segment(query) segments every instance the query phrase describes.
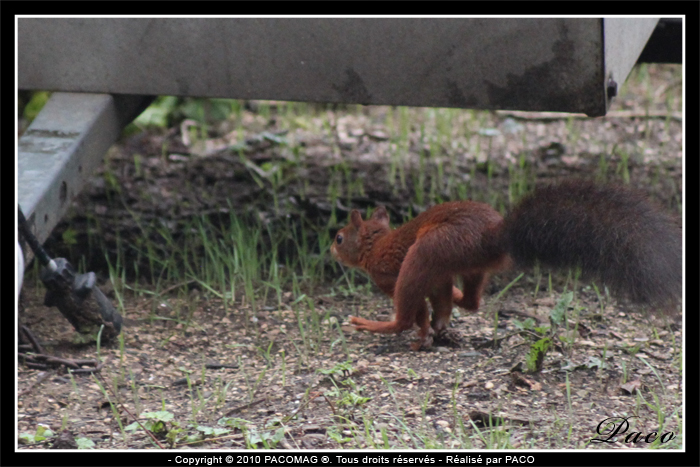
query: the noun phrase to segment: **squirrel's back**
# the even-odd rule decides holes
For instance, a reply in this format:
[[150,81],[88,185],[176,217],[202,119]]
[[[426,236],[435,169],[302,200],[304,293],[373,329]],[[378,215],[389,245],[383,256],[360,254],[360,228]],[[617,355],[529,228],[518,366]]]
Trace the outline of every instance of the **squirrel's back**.
[[519,266],[531,267],[537,261],[545,267],[562,268],[580,268],[584,276],[597,278],[617,296],[623,295],[636,303],[662,307],[671,307],[679,303],[682,292],[682,230],[677,219],[652,205],[643,194],[624,187],[580,181],[571,181],[537,189],[522,200],[505,220],[501,239],[503,247]]

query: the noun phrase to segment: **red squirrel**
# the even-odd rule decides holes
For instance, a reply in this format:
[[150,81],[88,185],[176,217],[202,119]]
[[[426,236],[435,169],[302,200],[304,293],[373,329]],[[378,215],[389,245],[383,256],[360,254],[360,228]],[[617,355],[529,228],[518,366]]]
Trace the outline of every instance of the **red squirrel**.
[[[378,207],[366,221],[356,209],[351,212],[349,225],[339,230],[331,247],[332,254],[340,263],[365,270],[382,291],[394,299],[395,317],[393,321],[379,322],[357,317],[349,318],[355,329],[381,333],[398,333],[418,325],[418,340],[410,345],[413,350],[430,347],[433,333],[443,333],[449,324],[453,303],[470,311],[478,310],[482,292],[490,274],[512,267],[531,267],[536,263],[553,268],[580,268],[585,277],[595,277],[616,296],[628,298],[633,302],[668,309],[678,305],[682,291],[682,234],[679,221],[649,203],[642,194],[627,188],[581,181],[569,181],[541,188],[525,196],[505,219],[488,204],[469,201],[448,202],[434,206],[394,230],[390,228],[388,214],[384,207]],[[462,276],[463,291],[452,285],[454,276]],[[431,322],[425,298],[429,300],[433,310]]]

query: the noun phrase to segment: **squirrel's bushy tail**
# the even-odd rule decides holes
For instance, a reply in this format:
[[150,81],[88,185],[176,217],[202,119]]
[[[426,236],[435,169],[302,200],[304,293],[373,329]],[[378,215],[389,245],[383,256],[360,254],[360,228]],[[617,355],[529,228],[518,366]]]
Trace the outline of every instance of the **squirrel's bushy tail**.
[[677,219],[655,207],[642,194],[624,187],[608,185],[597,185],[590,182],[570,181],[552,186],[540,188],[525,197],[505,220],[501,240],[516,264],[525,267],[532,267],[537,261],[545,267],[560,268],[580,268],[584,276],[597,279],[617,297],[625,297],[636,303],[659,307],[664,311],[669,311],[679,303],[682,293],[682,233],[680,223]]

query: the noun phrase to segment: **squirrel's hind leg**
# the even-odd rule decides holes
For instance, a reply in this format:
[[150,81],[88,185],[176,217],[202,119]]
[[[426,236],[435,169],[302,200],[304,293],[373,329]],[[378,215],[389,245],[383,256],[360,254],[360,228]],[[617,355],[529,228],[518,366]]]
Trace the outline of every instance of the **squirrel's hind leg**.
[[461,299],[453,290],[452,297],[455,304],[469,311],[477,311],[479,307],[481,299],[481,294],[485,285],[488,280],[488,274],[481,272],[466,272],[461,275],[463,279],[463,290]]
[[[410,347],[414,350],[431,347],[433,339],[433,330],[442,330],[446,328],[450,320],[452,301],[452,274],[444,269],[444,262],[435,253],[434,242],[440,240],[429,235],[420,239],[409,248],[401,266],[394,292],[394,302],[397,320],[413,321],[419,326],[418,340]],[[429,297],[435,315],[431,326],[426,301]]]
[[453,300],[454,296],[453,291],[452,278],[450,277],[435,285],[430,293],[429,298],[433,311],[433,316],[431,325],[436,334],[438,334],[446,330],[449,324],[451,317]]

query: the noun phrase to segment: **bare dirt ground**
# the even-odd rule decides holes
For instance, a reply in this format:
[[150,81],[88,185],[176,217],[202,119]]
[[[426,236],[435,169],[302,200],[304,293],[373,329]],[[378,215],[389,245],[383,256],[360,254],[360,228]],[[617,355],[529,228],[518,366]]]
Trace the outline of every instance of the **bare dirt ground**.
[[[622,436],[609,443],[591,442],[601,421],[629,417],[629,432],[674,432],[677,437],[665,446],[679,448],[683,408],[682,364],[683,330],[679,321],[654,317],[613,301],[600,306],[596,292],[586,283],[579,286],[566,323],[551,335],[556,336],[539,372],[527,373],[525,363],[536,332],[523,332],[517,325],[528,317],[548,327],[550,312],[562,298],[566,275],[554,278],[554,294],[548,291],[543,277],[537,297],[533,297],[536,277],[531,271],[497,301],[496,296],[519,272],[494,277],[479,313],[456,311],[451,324],[458,342],[418,352],[409,351],[410,334],[383,336],[352,332],[346,321],[350,314],[389,320],[392,302],[367,284],[373,293],[338,293],[338,269],[332,283],[321,284],[306,293],[310,299],[303,314],[298,313],[299,297],[285,291],[284,303],[267,303],[252,316],[246,302],[225,310],[221,300],[195,287],[188,296],[125,294],[123,343],[104,344],[98,351],[104,365],[98,375],[69,375],[64,368],[32,369],[18,362],[18,436],[46,425],[56,434],[67,428],[75,437],[92,441],[94,449],[207,448],[245,449],[253,446],[283,449],[414,448],[528,448],[532,449],[648,447],[645,442],[629,443]],[[363,178],[365,195],[341,198],[339,205],[345,209],[387,204],[396,216],[413,208],[410,193],[417,188],[410,176],[406,189],[394,190],[387,183],[392,132],[384,124],[389,107],[364,107],[361,111],[321,110],[316,117],[331,122],[326,134],[300,128],[285,136],[304,149],[303,160],[280,187],[257,183],[256,170],[227,149],[226,127],[216,128],[201,146],[188,145],[181,126],[129,135],[111,150],[104,167],[76,201],[73,216],[58,228],[48,245],[56,256],[66,256],[105,277],[104,252],[89,249],[85,211],[101,220],[108,252],[118,239],[132,242],[140,233],[131,213],[163,219],[174,232],[189,216],[220,212],[222,206],[271,217],[273,198],[292,200],[281,214],[325,226],[330,212],[327,189],[334,162],[348,160],[351,179]],[[499,199],[507,199],[508,163],[524,157],[539,182],[568,177],[594,178],[605,154],[612,180],[623,178],[622,161],[628,155],[629,180],[670,211],[678,212],[682,201],[682,138],[679,73],[671,66],[652,66],[645,84],[630,85],[605,119],[577,119],[509,113],[478,113],[482,129],[498,129],[497,136],[465,135],[464,148],[481,137],[480,149],[451,160],[476,191],[498,193]],[[95,346],[70,344],[71,326],[56,310],[42,306],[43,289],[27,276],[19,320],[37,336],[48,353],[69,359],[97,359]],[[244,114],[249,137],[245,158],[259,168],[284,156],[273,138],[252,136],[281,134],[274,115],[261,117],[253,105]],[[495,177],[470,168],[488,157],[497,162]],[[63,232],[77,231],[77,246],[60,246]],[[20,443],[21,449],[46,449],[52,439]],[[494,315],[497,311],[499,341],[494,343]],[[115,202],[110,180],[122,188]],[[142,155],[142,167],[134,167],[135,153]],[[422,170],[416,158],[412,170]],[[142,425],[126,429],[138,419]]]

